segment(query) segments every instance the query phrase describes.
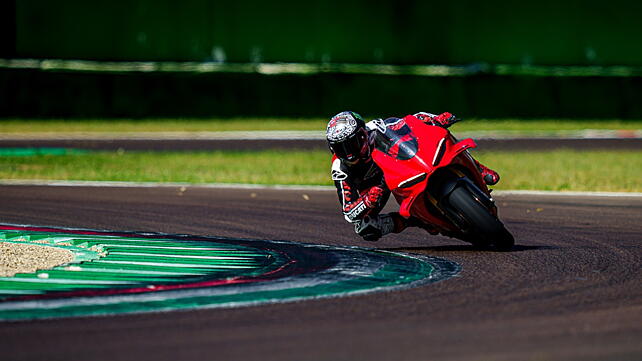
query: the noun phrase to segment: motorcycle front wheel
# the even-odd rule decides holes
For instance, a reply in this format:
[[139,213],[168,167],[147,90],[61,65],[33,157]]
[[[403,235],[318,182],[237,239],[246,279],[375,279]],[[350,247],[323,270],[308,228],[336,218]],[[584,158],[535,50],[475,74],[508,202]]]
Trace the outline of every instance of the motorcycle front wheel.
[[448,204],[455,213],[467,223],[468,228],[465,233],[472,243],[478,245],[492,245],[496,249],[500,251],[509,251],[514,245],[514,238],[511,233],[507,230],[503,224],[496,216],[492,214],[490,209],[479,201],[475,197],[465,186],[459,185],[452,191],[448,197]]

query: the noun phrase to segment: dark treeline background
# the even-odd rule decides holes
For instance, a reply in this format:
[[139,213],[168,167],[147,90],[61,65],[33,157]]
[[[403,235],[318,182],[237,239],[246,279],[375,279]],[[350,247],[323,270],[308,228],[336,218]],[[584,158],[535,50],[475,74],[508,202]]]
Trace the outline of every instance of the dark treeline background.
[[[606,2],[572,0],[568,1],[374,1],[358,0],[306,2],[290,0],[274,2],[259,1],[151,0],[95,2],[75,0],[8,0],[0,4],[0,57],[7,59],[56,59],[108,61],[177,61],[229,63],[296,62],[318,64],[347,63],[409,65],[438,64],[460,66],[495,64],[550,66],[642,67],[642,1],[615,0]],[[308,75],[273,75],[233,73],[101,72],[58,71],[0,67],[0,117],[94,117],[325,116],[347,108],[374,115],[400,114],[419,110],[452,111],[468,117],[541,117],[642,119],[642,77],[505,75],[486,73],[444,77],[331,73]]]

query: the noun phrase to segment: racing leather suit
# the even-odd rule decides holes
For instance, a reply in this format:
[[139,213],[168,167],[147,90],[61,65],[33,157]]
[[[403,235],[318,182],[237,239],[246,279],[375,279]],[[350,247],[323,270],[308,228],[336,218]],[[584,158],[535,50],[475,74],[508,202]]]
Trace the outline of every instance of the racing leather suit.
[[[345,220],[354,224],[356,233],[368,241],[376,241],[382,236],[389,233],[398,233],[414,222],[402,217],[396,212],[384,214],[379,214],[384,207],[391,193],[385,182],[383,171],[370,157],[364,161],[353,165],[346,164],[334,155],[332,161],[332,178],[335,184]],[[447,128],[458,120],[451,113],[434,114],[421,112],[405,117],[414,117],[431,125],[441,126]],[[372,121],[366,124],[370,144],[372,150],[375,136],[377,131]],[[384,123],[391,123],[400,118],[388,118]]]

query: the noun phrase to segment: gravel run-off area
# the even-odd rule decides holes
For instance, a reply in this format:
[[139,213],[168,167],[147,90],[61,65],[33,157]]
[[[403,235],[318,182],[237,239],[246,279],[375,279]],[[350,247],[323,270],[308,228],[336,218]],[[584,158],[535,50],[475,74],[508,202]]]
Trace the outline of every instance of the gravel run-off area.
[[9,277],[13,276],[17,273],[32,273],[38,270],[48,269],[71,262],[74,258],[74,254],[70,251],[65,249],[41,245],[0,242],[0,277]]

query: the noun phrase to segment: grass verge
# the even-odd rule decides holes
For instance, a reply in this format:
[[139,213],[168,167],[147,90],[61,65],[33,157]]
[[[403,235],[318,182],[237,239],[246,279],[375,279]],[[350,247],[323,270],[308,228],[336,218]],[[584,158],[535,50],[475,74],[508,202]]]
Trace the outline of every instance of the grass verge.
[[[324,131],[328,119],[322,118],[294,119],[288,118],[235,118],[231,119],[147,119],[135,120],[129,119],[75,120],[0,119],[0,133],[42,133],[73,132],[188,132],[223,131],[280,130],[311,130]],[[642,121],[631,120],[627,121],[617,120],[574,120],[552,119],[528,120],[504,119],[474,119],[463,121],[452,127],[454,131],[500,130],[517,131],[549,131],[595,129],[611,129],[634,130],[642,129]]]
[[[0,156],[0,179],[78,180],[99,181],[140,181],[163,182],[217,183],[332,185],[329,175],[330,157],[327,151],[290,151],[285,157],[281,151],[241,152],[219,152],[101,152],[81,154],[19,156]],[[585,151],[559,150],[543,152],[474,152],[475,157],[488,166],[500,172],[502,180],[495,189],[582,191],[609,191],[642,192],[642,151]]]

